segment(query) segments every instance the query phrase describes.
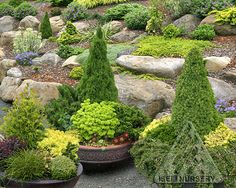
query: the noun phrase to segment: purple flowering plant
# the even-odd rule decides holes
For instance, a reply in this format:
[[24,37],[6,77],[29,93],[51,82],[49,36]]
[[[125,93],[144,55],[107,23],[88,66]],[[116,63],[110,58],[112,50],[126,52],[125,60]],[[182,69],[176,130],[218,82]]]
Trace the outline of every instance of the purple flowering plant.
[[33,59],[38,56],[38,54],[30,51],[31,52],[26,52],[19,54],[17,54],[15,58],[17,63],[21,65],[32,65],[32,59]]
[[223,114],[227,117],[235,117],[236,115],[236,100],[227,101],[222,99],[218,99],[220,100],[217,100],[217,102],[215,106],[218,111]]

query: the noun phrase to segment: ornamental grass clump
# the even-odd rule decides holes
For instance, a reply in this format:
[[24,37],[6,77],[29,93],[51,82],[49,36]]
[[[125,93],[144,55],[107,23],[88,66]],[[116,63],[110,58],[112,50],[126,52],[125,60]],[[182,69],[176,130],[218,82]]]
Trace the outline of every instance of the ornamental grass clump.
[[213,91],[207,77],[207,71],[205,67],[205,63],[201,54],[198,49],[194,48],[190,52],[186,59],[183,70],[180,77],[177,82],[176,95],[174,103],[172,109],[172,124],[176,130],[177,135],[182,128],[183,122],[190,121],[195,127],[200,135],[203,136],[209,133],[210,131],[215,129],[223,120],[222,118],[215,108],[215,100]]
[[107,50],[106,41],[105,41],[101,27],[100,26],[97,30],[96,34],[93,39],[90,50],[90,53],[85,66],[84,74],[81,79],[80,83],[78,87],[78,92],[80,97],[80,101],[83,101],[89,98],[91,102],[114,101],[118,101],[118,93],[117,89],[115,85],[114,77],[109,61],[107,57]]

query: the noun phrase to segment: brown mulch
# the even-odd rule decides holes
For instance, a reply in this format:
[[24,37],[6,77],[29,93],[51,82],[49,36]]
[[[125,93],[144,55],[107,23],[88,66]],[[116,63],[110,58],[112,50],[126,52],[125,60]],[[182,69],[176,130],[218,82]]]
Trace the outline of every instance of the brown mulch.
[[69,78],[69,74],[71,70],[72,69],[66,68],[62,68],[61,64],[59,64],[55,66],[51,65],[45,65],[39,66],[39,70],[37,71],[33,70],[35,66],[18,66],[18,68],[22,71],[24,79],[31,79],[35,81],[44,82],[55,82],[63,84],[67,84],[72,86],[76,85],[77,81],[73,79]]

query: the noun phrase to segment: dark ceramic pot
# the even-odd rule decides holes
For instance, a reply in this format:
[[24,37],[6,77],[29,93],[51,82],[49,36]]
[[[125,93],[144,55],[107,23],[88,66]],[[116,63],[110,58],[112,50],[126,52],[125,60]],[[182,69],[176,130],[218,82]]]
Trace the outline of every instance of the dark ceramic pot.
[[83,168],[81,164],[79,164],[77,171],[77,176],[72,178],[68,180],[62,181],[64,180],[42,180],[25,182],[21,182],[14,180],[7,180],[5,183],[5,187],[8,188],[74,188],[80,177],[83,171]]
[[123,143],[125,144],[107,146],[105,147],[101,147],[85,146],[81,145],[79,149],[78,154],[80,161],[83,164],[107,164],[122,161],[127,159],[130,158],[129,150],[132,146],[132,143]]

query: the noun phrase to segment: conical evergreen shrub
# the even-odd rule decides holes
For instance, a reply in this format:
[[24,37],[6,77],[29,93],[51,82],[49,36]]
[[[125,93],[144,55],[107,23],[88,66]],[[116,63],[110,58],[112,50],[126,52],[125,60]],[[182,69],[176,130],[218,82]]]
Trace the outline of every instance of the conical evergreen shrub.
[[191,50],[186,59],[182,73],[180,77],[177,82],[176,95],[172,110],[172,124],[175,128],[178,134],[182,130],[184,122],[189,121],[193,124],[200,135],[201,136],[207,135],[210,131],[215,129],[223,120],[220,115],[215,108],[215,100],[213,91],[207,77],[207,71],[205,67],[205,63],[203,59],[202,55],[198,49],[195,48]]
[[51,25],[49,19],[48,13],[46,12],[41,22],[40,29],[41,34],[42,32],[42,39],[47,39],[52,36],[52,30]]
[[78,87],[78,91],[80,96],[80,100],[83,101],[86,99],[90,99],[91,102],[112,101],[117,101],[118,99],[118,92],[116,86],[115,87],[114,77],[109,61],[107,57],[107,48],[106,44],[101,27],[100,26],[97,30],[96,34],[93,39],[90,49],[90,53],[85,66],[84,74],[81,79],[80,84]]

